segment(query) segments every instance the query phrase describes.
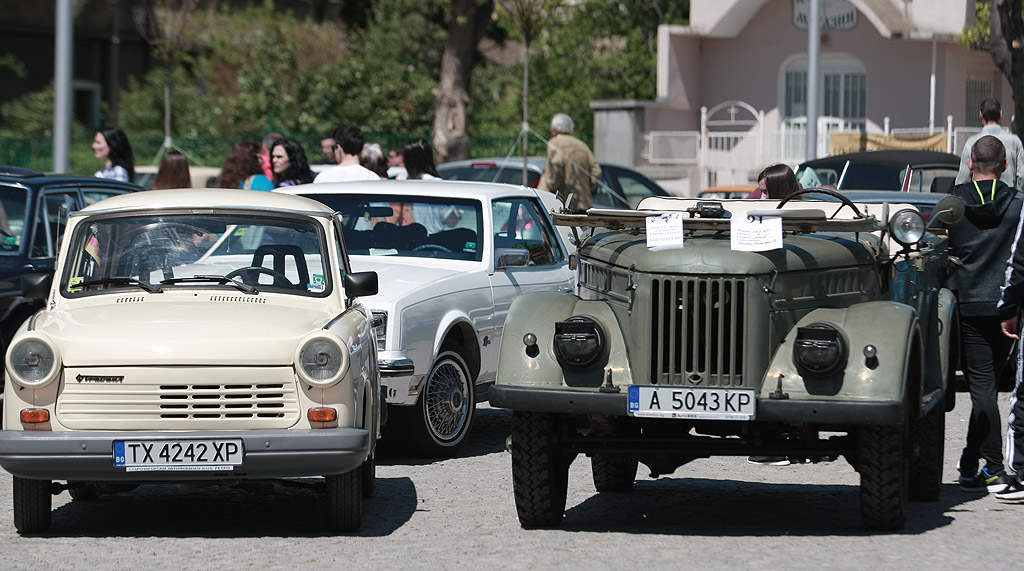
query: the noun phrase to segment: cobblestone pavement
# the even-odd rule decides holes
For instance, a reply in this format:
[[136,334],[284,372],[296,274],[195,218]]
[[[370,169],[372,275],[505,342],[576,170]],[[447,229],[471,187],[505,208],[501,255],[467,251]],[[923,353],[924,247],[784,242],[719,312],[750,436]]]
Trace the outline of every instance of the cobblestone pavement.
[[[427,462],[384,451],[379,464],[376,494],[364,504],[364,524],[359,534],[335,537],[322,532],[321,496],[303,488],[277,487],[275,493],[213,487],[180,490],[173,486],[147,486],[91,502],[72,502],[66,492],[54,498],[53,530],[45,535],[19,537],[11,522],[11,475],[0,474],[0,569],[74,569],[89,568],[154,569],[435,568],[585,568],[812,569],[891,569],[911,567],[930,569],[970,569],[977,566],[1018,568],[1024,548],[1020,535],[1024,504],[1004,503],[991,496],[964,493],[957,488],[955,466],[965,433],[969,399],[961,392],[956,409],[947,416],[945,485],[940,500],[933,503],[911,503],[907,528],[900,533],[868,534],[861,529],[858,504],[858,476],[844,460],[821,464],[781,467],[748,465],[742,457],[698,460],[657,481],[647,478],[643,467],[634,493],[595,495],[588,458],[579,457],[571,468],[567,512],[561,530],[522,530],[515,516],[509,456],[504,449],[511,413],[481,406],[471,442],[457,459]],[[1007,409],[1008,394],[1001,393],[1001,407]]]

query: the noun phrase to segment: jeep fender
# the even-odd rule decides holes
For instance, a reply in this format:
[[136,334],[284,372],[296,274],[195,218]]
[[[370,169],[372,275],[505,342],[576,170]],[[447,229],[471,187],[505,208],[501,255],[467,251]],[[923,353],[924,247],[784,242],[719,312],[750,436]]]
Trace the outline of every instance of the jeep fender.
[[[915,310],[909,306],[893,302],[876,301],[859,304],[846,308],[813,310],[799,320],[780,345],[772,359],[759,392],[760,399],[784,398],[800,400],[879,402],[908,402],[915,408],[920,406],[922,356],[919,326]],[[830,324],[839,330],[845,347],[846,359],[844,368],[828,376],[803,376],[794,362],[794,346],[799,328],[815,323]],[[874,358],[865,357],[865,348],[873,345],[876,353]]]
[[[949,289],[943,288],[938,292],[937,317],[940,329],[938,338],[940,361],[940,380],[944,395],[950,389],[949,384],[958,366],[959,338],[958,308],[955,295]],[[931,389],[939,383],[932,382],[927,383]]]
[[[539,292],[519,296],[512,302],[505,324],[500,348],[497,384],[551,388],[583,388],[596,389],[604,382],[610,370],[614,386],[632,385],[632,374],[629,365],[625,341],[611,308],[605,302],[581,300],[575,296],[556,292]],[[602,353],[595,363],[586,368],[564,367],[557,360],[554,349],[555,324],[576,315],[589,317],[598,323],[604,334]],[[531,348],[524,343],[524,338],[528,333],[536,336],[536,345]]]

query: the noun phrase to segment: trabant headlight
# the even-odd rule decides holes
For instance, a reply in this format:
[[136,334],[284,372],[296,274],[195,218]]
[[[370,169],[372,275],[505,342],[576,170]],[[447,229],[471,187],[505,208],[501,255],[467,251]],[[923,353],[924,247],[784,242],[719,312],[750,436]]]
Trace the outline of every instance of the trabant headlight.
[[593,364],[603,352],[605,339],[604,332],[598,323],[591,318],[584,316],[573,316],[564,321],[555,323],[554,348],[557,359],[562,365],[583,368]]
[[906,247],[916,244],[922,240],[926,229],[924,218],[921,213],[913,209],[902,209],[892,216],[888,224],[890,233],[893,237],[901,246]]
[[834,373],[845,365],[847,359],[845,343],[838,329],[828,323],[814,323],[798,329],[793,351],[793,357],[801,374],[813,376],[826,376]]
[[47,336],[39,332],[32,332],[16,341],[7,354],[6,361],[7,368],[12,374],[12,381],[17,384],[29,388],[39,388],[53,381],[59,375],[61,360],[57,345]]
[[296,357],[296,369],[298,374],[303,381],[311,385],[323,388],[336,384],[347,374],[349,366],[349,356],[347,347],[333,336],[321,334],[305,338],[300,344]]

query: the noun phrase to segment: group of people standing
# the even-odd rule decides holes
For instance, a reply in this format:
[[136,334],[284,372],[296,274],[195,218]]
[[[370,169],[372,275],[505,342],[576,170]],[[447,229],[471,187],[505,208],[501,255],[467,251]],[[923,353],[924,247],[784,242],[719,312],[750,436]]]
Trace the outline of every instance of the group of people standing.
[[[244,141],[235,144],[226,158],[217,181],[217,187],[268,191],[277,188],[309,183],[389,179],[440,179],[434,162],[433,149],[425,139],[419,138],[406,145],[392,148],[389,157],[385,157],[381,146],[376,143],[365,143],[361,129],[357,125],[347,124],[337,128],[320,143],[325,162],[334,165],[317,174],[311,168],[303,146],[296,140],[275,132],[267,135],[262,142]],[[119,127],[99,129],[95,134],[92,146],[96,158],[104,161],[104,166],[93,176],[133,183],[136,178],[134,153],[126,135]],[[163,155],[152,189],[171,188],[188,188],[192,186],[187,157],[181,152],[172,150]]]

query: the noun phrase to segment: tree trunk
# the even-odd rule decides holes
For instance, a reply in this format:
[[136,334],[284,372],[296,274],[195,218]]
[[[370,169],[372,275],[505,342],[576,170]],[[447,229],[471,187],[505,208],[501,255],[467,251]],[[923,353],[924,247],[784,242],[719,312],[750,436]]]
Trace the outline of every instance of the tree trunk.
[[472,70],[476,62],[478,43],[490,25],[495,0],[455,0],[448,29],[448,38],[442,58],[439,86],[435,93],[435,112],[433,141],[439,162],[470,158],[470,139],[466,128],[467,106],[469,102],[469,86]]
[[1013,113],[1014,119],[1011,124],[1011,130],[1024,140],[1024,19],[1021,0],[995,0],[991,15],[990,50],[993,61],[1006,77],[1011,87],[1013,102]]

